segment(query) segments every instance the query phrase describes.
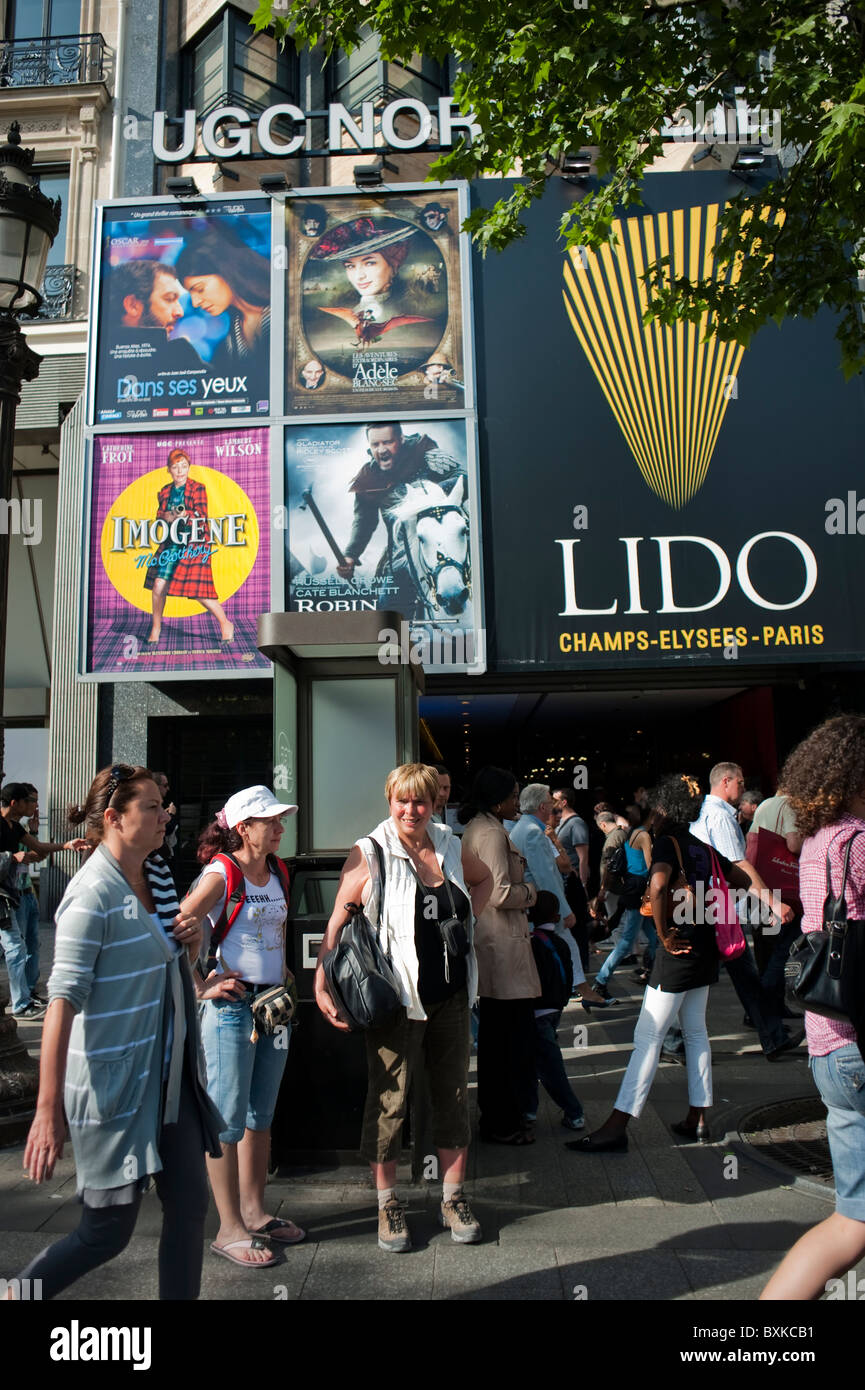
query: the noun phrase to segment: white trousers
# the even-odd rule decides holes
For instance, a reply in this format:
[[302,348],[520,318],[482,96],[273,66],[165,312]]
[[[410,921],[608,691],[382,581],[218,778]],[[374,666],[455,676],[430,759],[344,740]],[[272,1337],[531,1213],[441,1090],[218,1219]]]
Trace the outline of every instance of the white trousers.
[[573,984],[574,988],[584,983],[586,978],[582,966],[578,945],[571,931],[563,927],[559,922],[554,929],[554,933],[564,942],[570,953],[573,966]]
[[686,1052],[689,1104],[695,1108],[709,1108],[712,1104],[711,1053],[706,1023],[706,1013],[709,985],[679,993],[666,993],[657,988],[646,988],[634,1036],[634,1048],[615,1103],[615,1109],[636,1117],[642,1112],[658,1067],[663,1040],[668,1030],[677,1018],[683,1034]]

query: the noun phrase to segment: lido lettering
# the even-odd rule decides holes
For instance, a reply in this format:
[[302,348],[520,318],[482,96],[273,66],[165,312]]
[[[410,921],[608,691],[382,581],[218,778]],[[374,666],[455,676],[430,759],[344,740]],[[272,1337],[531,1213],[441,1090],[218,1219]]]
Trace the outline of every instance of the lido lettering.
[[[818,571],[816,556],[805,541],[791,533],[773,531],[756,534],[743,544],[735,561],[736,580],[743,595],[758,608],[777,611],[793,609],[806,602],[816,587]],[[677,614],[701,612],[714,608],[724,600],[730,588],[733,575],[733,564],[722,547],[710,538],[693,535],[647,538],[657,545],[658,573],[662,603],[655,611],[661,614]],[[717,587],[713,596],[699,604],[677,604],[674,592],[671,557],[673,545],[700,547],[714,558],[718,571]],[[759,593],[751,578],[749,563],[755,548],[768,540],[785,542],[798,556],[791,573],[791,596],[784,602],[774,602]],[[619,613],[619,597],[614,598],[608,607],[591,609],[578,606],[576,572],[578,538],[556,539],[562,550],[564,606],[559,617],[602,616]],[[639,549],[645,537],[618,538],[625,548],[625,577],[628,606],[620,610],[626,614],[647,614],[651,611],[643,606],[641,590],[641,557]]]

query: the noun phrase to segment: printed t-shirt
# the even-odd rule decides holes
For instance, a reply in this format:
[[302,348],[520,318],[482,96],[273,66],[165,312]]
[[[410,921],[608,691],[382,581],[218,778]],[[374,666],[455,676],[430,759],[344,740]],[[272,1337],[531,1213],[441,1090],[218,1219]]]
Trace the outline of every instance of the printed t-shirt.
[[[272,872],[266,886],[259,886],[245,879],[246,898],[230,930],[217,951],[217,958],[223,970],[238,971],[242,979],[254,984],[281,984],[285,974],[285,925],[287,914],[286,900],[279,878]],[[218,921],[226,899],[225,887],[208,917],[212,929]],[[225,866],[217,862],[205,867],[203,874],[219,873],[225,885],[227,879]]]

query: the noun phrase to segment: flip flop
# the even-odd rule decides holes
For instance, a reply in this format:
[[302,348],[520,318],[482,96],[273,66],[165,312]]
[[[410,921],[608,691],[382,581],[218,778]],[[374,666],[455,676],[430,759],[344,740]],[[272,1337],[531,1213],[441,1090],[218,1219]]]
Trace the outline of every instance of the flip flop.
[[210,1248],[214,1254],[220,1256],[241,1267],[259,1269],[271,1267],[279,1262],[275,1256],[268,1260],[261,1262],[251,1262],[228,1253],[233,1249],[258,1250],[269,1250],[267,1242],[254,1235],[247,1239],[231,1242],[221,1248],[215,1243],[211,1243]]
[[255,1230],[254,1234],[280,1244],[292,1245],[302,1242],[306,1237],[306,1232],[291,1221],[279,1218],[272,1218],[262,1227]]

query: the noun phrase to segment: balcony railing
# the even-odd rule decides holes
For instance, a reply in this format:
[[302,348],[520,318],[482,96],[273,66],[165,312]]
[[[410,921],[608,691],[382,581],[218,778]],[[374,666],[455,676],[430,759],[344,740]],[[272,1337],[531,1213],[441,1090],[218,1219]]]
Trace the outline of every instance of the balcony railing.
[[56,86],[105,82],[105,41],[101,33],[92,34],[19,39],[0,42],[0,87],[23,87]]
[[47,266],[42,285],[43,302],[36,316],[38,320],[59,320],[68,319],[73,315],[77,272],[76,266],[71,264]]

